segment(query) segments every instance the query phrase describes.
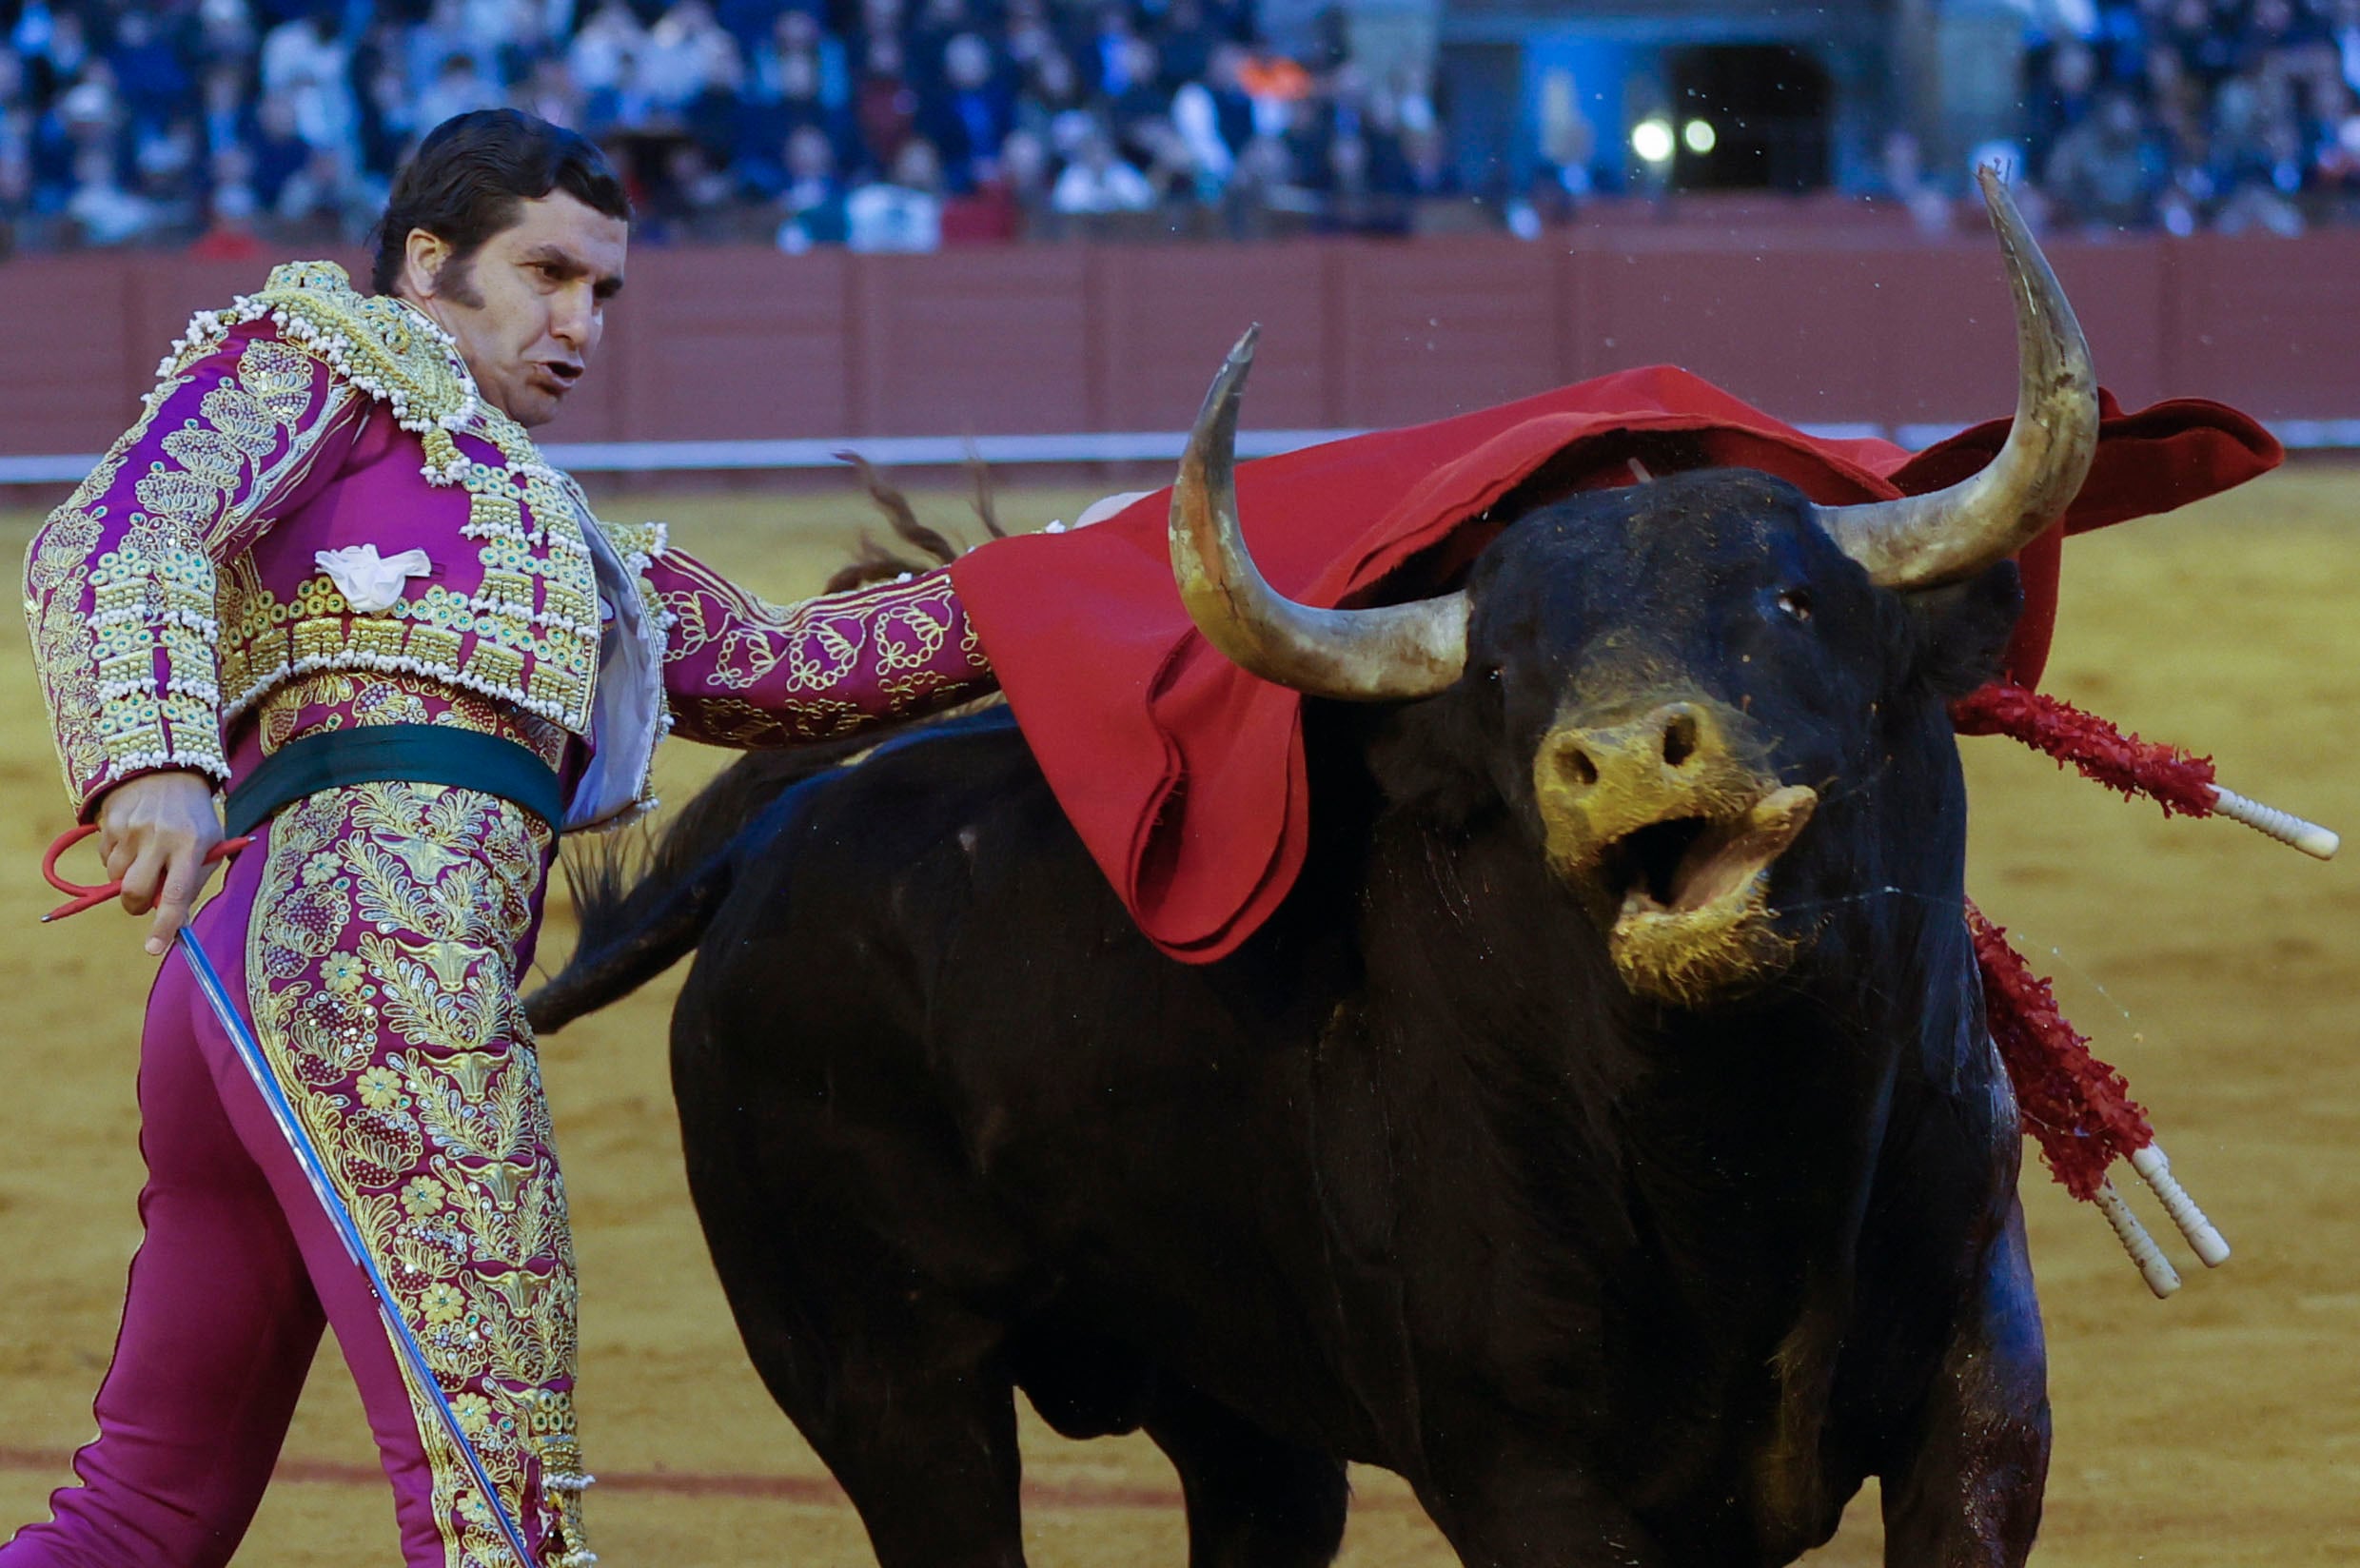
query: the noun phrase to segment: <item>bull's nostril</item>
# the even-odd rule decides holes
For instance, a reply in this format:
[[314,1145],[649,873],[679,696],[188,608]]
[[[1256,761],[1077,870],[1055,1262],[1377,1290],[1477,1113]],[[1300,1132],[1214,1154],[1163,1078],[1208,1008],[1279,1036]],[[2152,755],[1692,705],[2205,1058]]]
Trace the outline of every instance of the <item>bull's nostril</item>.
[[1682,767],[1696,753],[1699,743],[1699,727],[1694,715],[1683,713],[1673,717],[1665,730],[1662,753],[1665,763],[1675,769]]
[[1577,786],[1585,787],[1594,785],[1600,777],[1595,763],[1584,750],[1575,747],[1564,751],[1561,760],[1561,767],[1565,776]]

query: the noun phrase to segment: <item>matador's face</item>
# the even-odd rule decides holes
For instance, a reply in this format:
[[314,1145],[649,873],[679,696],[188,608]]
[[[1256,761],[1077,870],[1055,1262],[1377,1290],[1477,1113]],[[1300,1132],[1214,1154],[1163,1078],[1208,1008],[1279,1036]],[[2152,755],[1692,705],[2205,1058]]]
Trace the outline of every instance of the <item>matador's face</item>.
[[625,221],[603,214],[561,190],[520,204],[518,221],[486,241],[472,257],[455,261],[433,236],[415,230],[403,293],[452,334],[485,400],[528,428],[547,423],[584,373],[602,335],[605,306],[621,285],[629,228]]

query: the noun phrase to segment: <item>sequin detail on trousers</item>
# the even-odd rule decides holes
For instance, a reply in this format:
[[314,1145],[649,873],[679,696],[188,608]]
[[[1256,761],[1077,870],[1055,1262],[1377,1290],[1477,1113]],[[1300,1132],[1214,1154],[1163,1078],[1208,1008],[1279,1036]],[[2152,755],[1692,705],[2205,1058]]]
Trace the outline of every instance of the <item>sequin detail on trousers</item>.
[[[547,827],[514,804],[475,791],[393,782],[329,790],[292,806],[274,822],[247,938],[246,994],[264,1047],[496,1485],[551,1565],[589,1564],[579,1511],[584,1474],[574,1427],[577,1278],[565,1205],[534,1046],[516,990],[517,953],[531,931],[550,844]],[[506,1561],[497,1526],[428,1404],[412,1389],[412,1402],[433,1475],[433,1506],[450,1568]]]

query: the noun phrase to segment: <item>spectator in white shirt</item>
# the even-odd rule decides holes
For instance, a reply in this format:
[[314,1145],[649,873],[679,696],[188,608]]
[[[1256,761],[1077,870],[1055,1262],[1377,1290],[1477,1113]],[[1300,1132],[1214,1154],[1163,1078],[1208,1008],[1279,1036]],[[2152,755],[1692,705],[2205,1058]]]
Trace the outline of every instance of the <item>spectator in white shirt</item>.
[[1217,105],[1210,89],[1203,82],[1193,81],[1184,84],[1173,96],[1170,118],[1196,174],[1199,189],[1215,198],[1227,184],[1234,167],[1234,156],[1220,133]]
[[904,143],[895,157],[890,181],[870,184],[854,190],[846,201],[848,247],[856,252],[931,252],[940,247],[943,180],[939,158],[932,143],[914,136]]
[[646,47],[639,58],[639,83],[654,102],[671,109],[683,106],[710,82],[723,79],[734,84],[742,80],[742,59],[735,39],[719,26],[705,0],[678,0],[649,30]]
[[1146,178],[1132,166],[1116,157],[1111,142],[1102,134],[1092,137],[1058,179],[1051,194],[1051,206],[1059,213],[1074,215],[1148,210],[1153,204],[1153,193]]
[[646,44],[646,34],[625,0],[606,0],[576,34],[567,51],[567,62],[576,88],[585,95],[619,88],[632,62]]
[[266,36],[261,51],[260,70],[263,92],[285,94],[295,108],[297,133],[314,149],[341,153],[348,151],[357,123],[357,110],[347,80],[348,52],[330,15],[323,11],[281,24]]

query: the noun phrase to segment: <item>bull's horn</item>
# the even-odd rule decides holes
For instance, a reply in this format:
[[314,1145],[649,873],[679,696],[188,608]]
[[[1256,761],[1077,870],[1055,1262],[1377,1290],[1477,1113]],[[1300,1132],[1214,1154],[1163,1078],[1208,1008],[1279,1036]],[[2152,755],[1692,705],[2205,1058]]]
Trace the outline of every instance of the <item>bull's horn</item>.
[[1171,504],[1169,552],[1181,596],[1197,629],[1232,662],[1261,677],[1311,696],[1352,700],[1407,699],[1431,695],[1456,682],[1465,667],[1469,607],[1464,592],[1400,605],[1358,610],[1319,609],[1296,603],[1272,590],[1252,561],[1240,533],[1234,480],[1234,440],[1241,391],[1250,366],[1258,325],[1239,339],[1209,392],[1182,459]]
[[2060,517],[2080,489],[2095,450],[2099,417],[2095,381],[2086,339],[2056,280],[1995,170],[1985,167],[1977,176],[2000,241],[2016,303],[2020,374],[2018,405],[2001,452],[1975,476],[1940,491],[1890,500],[1819,509],[1819,519],[1836,542],[1880,584],[1900,589],[1930,587],[1970,577],[2031,543]]

